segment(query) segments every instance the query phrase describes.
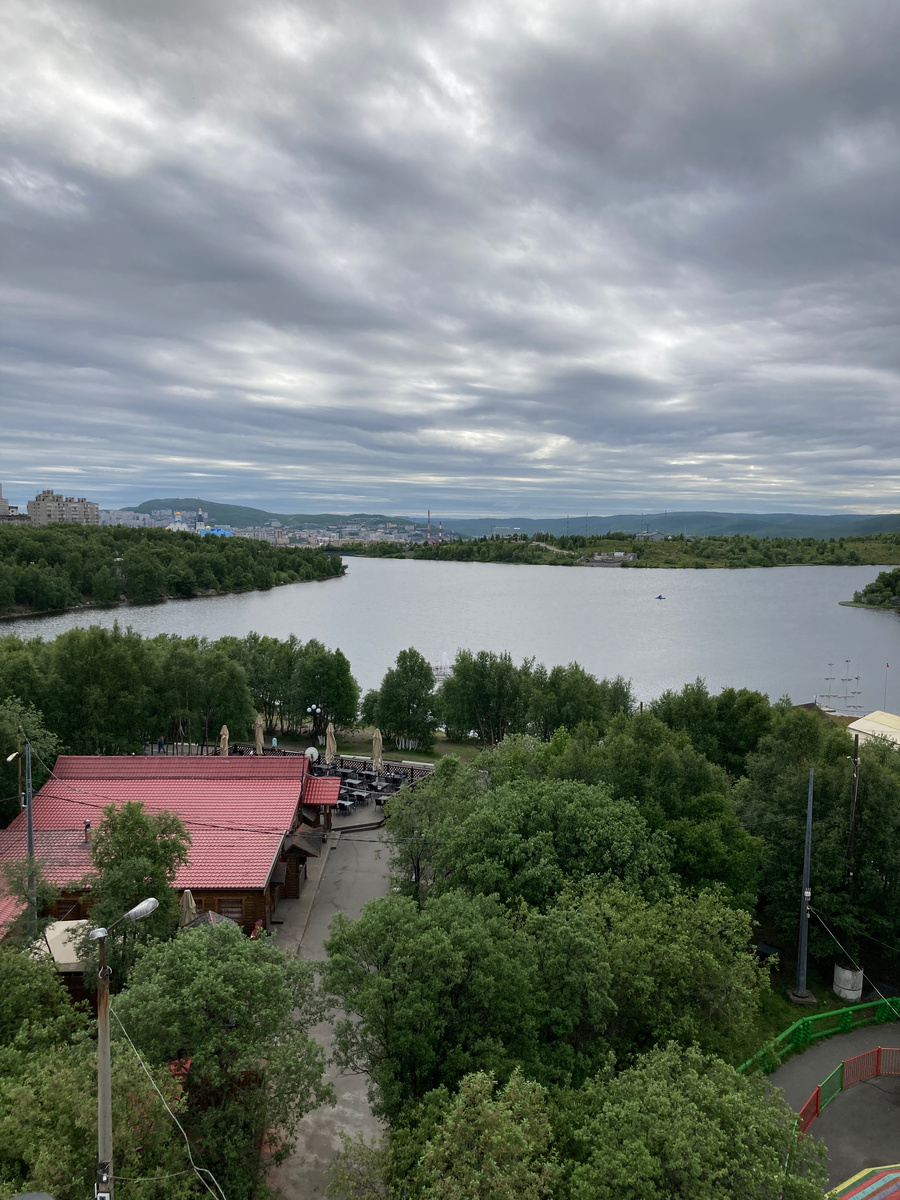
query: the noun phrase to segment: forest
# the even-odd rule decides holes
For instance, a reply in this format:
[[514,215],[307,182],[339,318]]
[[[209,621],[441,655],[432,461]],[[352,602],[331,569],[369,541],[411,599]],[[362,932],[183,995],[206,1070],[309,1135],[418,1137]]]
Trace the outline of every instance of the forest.
[[[0,638],[0,791],[15,814],[15,765],[4,764],[21,722],[35,747],[36,784],[60,750],[128,752],[163,730],[201,740],[226,722],[236,737],[247,733],[257,711],[272,729],[310,729],[308,707],[344,728],[379,723],[389,741],[424,747],[443,735],[475,751],[469,762],[446,754],[429,781],[390,799],[385,810],[392,890],[356,918],[333,923],[318,986],[307,972],[279,984],[263,951],[172,940],[163,918],[134,948],[121,1010],[163,1064],[174,1056],[171,1005],[186,1005],[232,961],[249,994],[266,987],[273,1030],[295,999],[310,1019],[331,1007],[338,1065],[364,1074],[387,1135],[376,1144],[348,1140],[334,1164],[331,1197],[508,1197],[737,1200],[746,1196],[822,1200],[825,1175],[815,1137],[795,1139],[792,1117],[757,1072],[736,1069],[795,1017],[784,998],[796,939],[808,773],[814,767],[812,972],[827,987],[833,965],[861,962],[882,988],[900,978],[900,751],[876,740],[860,748],[858,803],[849,836],[853,739],[824,714],[736,686],[712,695],[700,679],[637,706],[627,679],[598,679],[575,663],[551,667],[503,654],[461,652],[439,686],[425,658],[411,646],[362,699],[346,656],[315,641],[249,636],[210,642],[95,628],[64,633],[52,643]],[[3,1047],[0,1002],[0,1087],[24,1089],[58,1118],[87,1068],[77,1031],[11,1056]],[[259,1166],[233,1157],[234,1131],[264,1119],[225,1104],[206,1120],[188,1092],[177,1099],[212,1163],[246,1199],[265,1196]],[[266,1054],[256,1033],[211,1022],[183,1036],[200,1057],[196,1086],[215,1089],[235,1062]],[[138,816],[96,841],[142,836],[154,844],[98,856],[98,864],[135,860],[135,871],[178,844]],[[43,1179],[0,1119],[0,1178]],[[328,1098],[316,1052],[300,1042],[304,1110]],[[117,867],[97,890],[114,909],[130,875]],[[289,1101],[277,1055],[272,1067],[272,1112]],[[754,950],[760,940],[776,947],[787,968],[762,962]],[[150,1181],[140,1197],[163,1197],[166,1185]],[[176,1150],[165,1144],[159,1162],[171,1163]],[[197,1195],[189,1178],[178,1195]]]
[[267,588],[287,583],[327,579],[344,574],[340,558],[314,549],[279,547],[245,538],[227,538],[164,530],[54,524],[38,527],[0,525],[0,615],[15,616],[35,612],[62,610],[81,605],[111,605],[124,601],[141,605],[162,600]]
[[636,557],[622,564],[624,569],[646,568],[739,569],[796,565],[888,565],[900,562],[900,533],[884,533],[823,539],[779,537],[761,538],[742,534],[687,538],[678,533],[659,542],[637,540],[630,534],[612,531],[603,536],[557,535],[546,533],[501,535],[420,545],[406,545],[398,542],[356,543],[341,548],[368,557],[405,557],[439,561],[490,562],[535,565],[576,566],[596,554],[626,553]]

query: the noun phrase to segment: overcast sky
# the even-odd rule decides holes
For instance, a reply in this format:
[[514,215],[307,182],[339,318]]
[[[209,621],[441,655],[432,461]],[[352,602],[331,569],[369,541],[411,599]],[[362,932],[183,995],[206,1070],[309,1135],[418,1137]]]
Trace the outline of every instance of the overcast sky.
[[286,510],[553,514],[677,509],[900,511],[900,336],[900,7],[895,0],[581,0],[314,0],[6,0],[0,45],[2,288],[0,478],[5,496],[21,503],[45,485],[110,505],[166,495],[198,496]]

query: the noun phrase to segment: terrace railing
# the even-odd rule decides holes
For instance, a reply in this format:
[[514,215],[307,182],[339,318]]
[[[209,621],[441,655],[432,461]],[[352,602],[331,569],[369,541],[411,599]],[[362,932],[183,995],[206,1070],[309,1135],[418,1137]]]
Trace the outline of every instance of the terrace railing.
[[900,999],[892,998],[875,1001],[802,1017],[760,1050],[737,1069],[741,1072],[752,1069],[757,1069],[769,1072],[777,1068],[781,1061],[794,1052],[802,1051],[816,1039],[846,1032],[861,1026],[879,1024],[900,1018]]

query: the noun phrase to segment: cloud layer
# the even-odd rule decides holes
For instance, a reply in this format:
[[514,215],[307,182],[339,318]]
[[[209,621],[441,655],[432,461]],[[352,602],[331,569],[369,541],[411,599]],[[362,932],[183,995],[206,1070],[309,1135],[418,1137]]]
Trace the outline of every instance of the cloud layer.
[[0,173],[3,326],[0,479],[14,501],[48,485],[115,503],[174,493],[257,503],[287,511],[610,512],[646,507],[881,511],[900,508],[898,429],[900,346],[900,8],[886,0],[718,0],[604,0],[434,0],[110,2],[10,0],[0,63],[4,148]]

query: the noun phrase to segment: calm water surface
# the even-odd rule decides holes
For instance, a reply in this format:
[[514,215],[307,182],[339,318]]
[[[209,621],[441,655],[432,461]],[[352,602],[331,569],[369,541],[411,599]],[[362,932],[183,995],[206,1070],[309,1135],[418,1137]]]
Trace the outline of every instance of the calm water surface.
[[148,636],[162,632],[215,638],[255,631],[283,638],[292,633],[304,640],[314,637],[345,652],[363,689],[377,686],[399,650],[413,645],[435,664],[458,648],[508,650],[516,660],[532,656],[548,665],[576,660],[598,676],[622,674],[633,679],[637,697],[645,700],[701,674],[713,691],[728,685],[754,687],[776,698],[787,693],[798,704],[827,691],[844,692],[841,676],[859,674],[862,694],[853,700],[867,710],[882,708],[887,674],[889,710],[900,709],[900,622],[898,615],[839,607],[838,603],[875,578],[879,567],[796,567],[734,571],[580,569],[349,558],[344,579],[293,585],[271,591],[48,617],[0,624],[0,631],[49,638],[77,625],[123,623]]

